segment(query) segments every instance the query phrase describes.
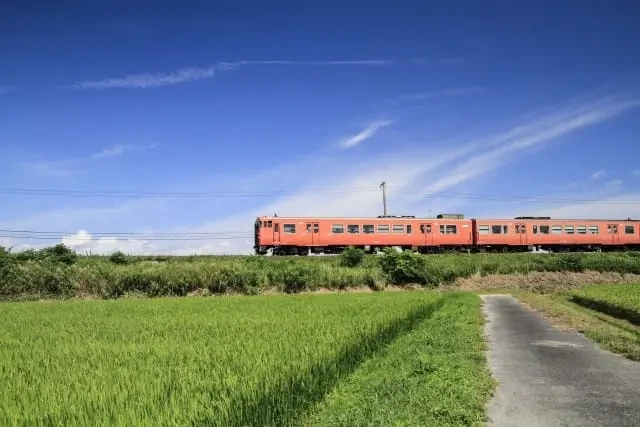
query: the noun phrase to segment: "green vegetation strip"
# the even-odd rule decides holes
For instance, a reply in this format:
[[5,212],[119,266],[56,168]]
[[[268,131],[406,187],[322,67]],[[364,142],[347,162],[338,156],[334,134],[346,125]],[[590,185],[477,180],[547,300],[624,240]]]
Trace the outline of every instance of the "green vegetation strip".
[[459,254],[421,255],[409,252],[397,253],[389,251],[380,256],[364,256],[356,250],[350,250],[338,257],[129,257],[122,254],[110,257],[82,257],[61,246],[37,251],[31,251],[14,254],[0,248],[0,299],[72,298],[88,296],[109,299],[131,295],[142,296],[184,296],[191,293],[238,294],[257,294],[273,290],[290,293],[319,290],[325,288],[338,290],[363,287],[379,290],[389,285],[419,285],[432,288],[452,283],[458,278],[496,274],[525,274],[533,272],[575,272],[590,271],[640,274],[640,254],[635,252],[623,253],[567,254]]
[[571,300],[581,305],[621,319],[626,320],[636,325],[640,325],[640,284],[634,285],[589,286],[572,293]]
[[[81,302],[3,303],[0,310],[0,385],[0,425],[203,425],[222,426],[245,425],[295,425],[343,379],[356,370],[361,363],[438,311],[444,298],[434,292],[208,298],[204,299],[157,299]],[[439,396],[424,411],[446,415],[457,398],[472,397],[472,403],[460,401],[461,408],[476,407],[478,396],[469,389],[477,384],[475,375],[466,380],[456,370],[462,366],[461,374],[472,375],[481,363],[476,349],[477,319],[464,316],[467,309],[476,316],[474,303],[460,304],[457,310],[447,302],[446,316],[427,327],[422,349],[409,346],[406,357],[423,357],[417,367],[434,386],[439,384],[437,377],[447,378]]]
[[447,296],[441,309],[431,317],[423,321],[416,329],[401,337],[374,357],[363,363],[357,371],[338,386],[305,422],[305,426],[387,426],[398,425],[417,426],[484,425],[486,420],[485,406],[494,386],[485,365],[484,346],[479,298],[471,294],[453,294]]
[[597,313],[571,302],[570,295],[556,294],[541,295],[517,290],[513,295],[530,307],[543,313],[551,322],[557,326],[575,330],[582,333],[588,338],[610,351],[620,354],[631,360],[640,361],[640,335],[633,325],[620,325],[620,320],[612,318],[603,320],[603,314]]

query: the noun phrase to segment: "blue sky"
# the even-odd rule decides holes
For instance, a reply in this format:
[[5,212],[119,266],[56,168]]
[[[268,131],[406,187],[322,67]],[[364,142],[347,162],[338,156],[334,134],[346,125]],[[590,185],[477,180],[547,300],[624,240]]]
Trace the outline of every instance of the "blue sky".
[[[137,0],[125,2],[8,3],[0,17],[0,177],[3,188],[79,190],[85,197],[50,196],[0,193],[0,230],[57,231],[63,241],[82,251],[107,252],[120,248],[133,253],[222,253],[250,251],[252,224],[257,214],[302,215],[380,215],[379,182],[388,182],[390,213],[423,216],[452,211],[474,216],[535,214],[590,217],[640,217],[640,103],[639,6],[633,2],[539,3],[493,2],[476,6],[468,2],[321,2],[313,5],[296,2],[204,2],[162,3]],[[110,233],[229,233],[213,240],[161,241],[140,237],[123,241]],[[3,234],[0,243],[18,249],[51,243]],[[208,197],[148,197],[149,192],[204,192]],[[116,197],[98,196],[94,191],[127,191],[133,194]]]

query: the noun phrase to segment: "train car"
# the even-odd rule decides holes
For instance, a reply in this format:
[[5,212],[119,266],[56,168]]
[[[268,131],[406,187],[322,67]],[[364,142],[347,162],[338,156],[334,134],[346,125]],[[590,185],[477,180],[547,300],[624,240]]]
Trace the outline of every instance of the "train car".
[[604,251],[640,249],[640,221],[624,220],[564,219],[554,219],[547,217],[519,217],[512,219],[474,219],[475,243],[475,249],[482,251],[526,251],[534,249],[552,251]]
[[387,247],[396,247],[424,252],[436,252],[450,250],[471,250],[473,242],[472,221],[463,219],[435,218],[417,218],[409,216],[392,217],[388,216],[355,218],[341,217],[323,218],[262,216],[255,220],[255,240],[254,247],[257,254],[265,254],[271,251],[274,254],[338,253],[348,246],[358,247],[370,252]]

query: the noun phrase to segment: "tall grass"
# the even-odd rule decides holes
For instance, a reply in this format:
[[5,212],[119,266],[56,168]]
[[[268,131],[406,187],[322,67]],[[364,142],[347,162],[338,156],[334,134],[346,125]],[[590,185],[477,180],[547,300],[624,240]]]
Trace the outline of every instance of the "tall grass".
[[5,303],[0,311],[0,384],[0,425],[201,425],[224,426],[257,425],[293,425],[340,380],[354,371],[361,362],[430,315],[439,307],[442,297],[432,292],[338,295],[310,295],[177,300],[173,299],[32,303]]
[[65,297],[88,295],[100,298],[117,298],[131,294],[151,296],[183,296],[193,292],[205,290],[217,294],[230,293],[257,294],[270,290],[292,293],[317,290],[321,288],[338,289],[367,286],[376,290],[384,288],[388,284],[396,285],[419,284],[430,288],[453,282],[456,278],[492,274],[523,274],[540,271],[605,271],[640,274],[640,257],[638,253],[558,254],[470,254],[420,255],[406,252],[398,254],[390,251],[381,256],[367,256],[363,258],[355,252],[343,257],[195,257],[152,259],[145,257],[127,257],[122,254],[111,257],[79,257],[60,250],[32,254],[28,256],[0,252],[0,299]]

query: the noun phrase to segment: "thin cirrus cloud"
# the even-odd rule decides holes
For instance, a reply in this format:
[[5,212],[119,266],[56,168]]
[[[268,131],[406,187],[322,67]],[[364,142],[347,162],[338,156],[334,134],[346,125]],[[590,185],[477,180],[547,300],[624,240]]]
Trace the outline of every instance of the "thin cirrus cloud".
[[[216,65],[202,68],[190,67],[171,72],[157,73],[147,73],[133,74],[122,77],[114,77],[97,80],[89,80],[79,81],[70,86],[72,89],[83,90],[111,89],[122,88],[146,89],[179,84],[193,81],[210,79],[216,76],[216,70],[228,71],[247,66],[378,66],[390,66],[399,62],[391,59],[355,59],[333,60],[288,60],[272,59],[270,60],[242,60],[226,62],[218,62]],[[407,61],[411,64],[421,64],[420,60],[413,59]],[[435,62],[446,63],[450,60],[438,60]]]
[[352,148],[371,138],[381,129],[392,124],[392,120],[381,120],[369,124],[366,128],[362,130],[357,134],[343,140],[340,145],[344,149]]
[[296,65],[319,66],[345,65],[362,66],[369,66],[392,65],[397,62],[393,60],[375,59],[370,60],[334,60],[312,61],[288,60],[244,60],[229,62],[218,62],[218,68],[226,70],[232,70],[242,66],[253,65]]
[[120,156],[128,152],[134,152],[132,151],[143,152],[154,148],[158,145],[154,144],[150,145],[138,145],[118,144],[111,147],[103,149],[102,151],[95,153],[91,156],[91,159],[99,159],[110,158]]
[[215,76],[216,67],[209,67],[205,68],[185,68],[174,72],[166,73],[147,73],[130,75],[120,78],[109,78],[101,80],[91,81],[83,81],[77,82],[70,87],[80,90],[97,89],[130,88],[144,89],[151,88],[156,88],[164,86],[180,84],[192,81],[209,79]]
[[600,170],[593,173],[592,172],[591,179],[596,180],[604,176],[607,173],[603,170]]
[[419,92],[397,96],[397,97],[387,100],[388,103],[394,105],[398,105],[415,102],[422,101],[436,97],[457,96],[475,93],[484,92],[487,87],[473,86],[471,87],[466,87],[452,88],[440,90],[426,91]]

